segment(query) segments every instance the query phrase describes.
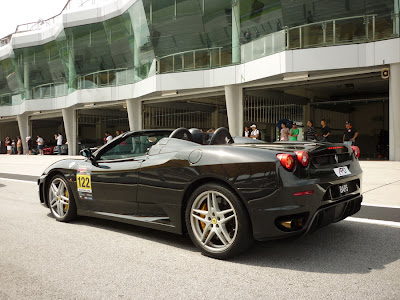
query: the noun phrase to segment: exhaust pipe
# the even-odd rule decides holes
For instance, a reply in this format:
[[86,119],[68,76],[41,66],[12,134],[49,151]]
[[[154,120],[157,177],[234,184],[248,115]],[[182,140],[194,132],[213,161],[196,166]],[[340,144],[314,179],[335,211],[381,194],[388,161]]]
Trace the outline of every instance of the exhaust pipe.
[[294,230],[298,230],[303,228],[304,226],[303,221],[304,223],[304,219],[302,216],[301,218],[297,218],[289,220],[284,220],[280,222],[283,227],[289,229]]

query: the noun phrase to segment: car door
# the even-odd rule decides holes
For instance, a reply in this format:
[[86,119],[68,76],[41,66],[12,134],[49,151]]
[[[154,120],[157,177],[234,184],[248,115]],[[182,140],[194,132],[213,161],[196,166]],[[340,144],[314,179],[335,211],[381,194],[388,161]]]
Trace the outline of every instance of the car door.
[[102,149],[98,154],[89,171],[82,170],[90,173],[90,186],[92,199],[86,201],[86,206],[90,210],[98,212],[104,212],[123,215],[136,215],[138,207],[137,202],[137,189],[139,172],[142,161],[146,159],[146,149],[139,144],[141,136],[133,134],[115,140],[110,142],[109,146]]

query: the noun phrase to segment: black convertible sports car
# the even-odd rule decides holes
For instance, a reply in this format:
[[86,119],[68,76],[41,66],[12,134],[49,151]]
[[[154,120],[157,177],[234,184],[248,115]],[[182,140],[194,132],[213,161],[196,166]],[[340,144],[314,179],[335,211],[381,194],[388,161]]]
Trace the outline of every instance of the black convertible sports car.
[[362,171],[358,162],[359,148],[338,144],[311,142],[289,142],[265,143],[248,138],[232,138],[226,128],[219,128],[209,140],[197,129],[180,128],[175,130],[147,130],[124,133],[92,154],[89,149],[82,150],[85,160],[62,160],[48,167],[38,181],[41,203],[50,208],[51,212],[57,220],[67,222],[80,215],[109,219],[181,234],[188,232],[195,245],[206,255],[217,258],[228,258],[248,248],[254,239],[265,240],[304,235],[309,231],[343,219],[357,212],[360,208],[362,199],[361,190]]

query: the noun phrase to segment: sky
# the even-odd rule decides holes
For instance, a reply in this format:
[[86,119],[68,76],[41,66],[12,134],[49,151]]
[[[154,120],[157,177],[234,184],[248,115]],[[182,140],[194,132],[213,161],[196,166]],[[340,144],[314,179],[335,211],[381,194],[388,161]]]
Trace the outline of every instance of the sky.
[[0,39],[15,31],[17,25],[26,23],[35,22],[40,19],[47,19],[60,13],[67,2],[67,0],[0,0]]

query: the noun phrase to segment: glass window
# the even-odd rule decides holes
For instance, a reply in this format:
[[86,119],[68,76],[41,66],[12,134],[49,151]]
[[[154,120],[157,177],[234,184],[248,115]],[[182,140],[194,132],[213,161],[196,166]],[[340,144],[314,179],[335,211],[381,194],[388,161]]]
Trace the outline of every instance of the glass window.
[[129,158],[137,156],[145,155],[150,147],[154,145],[160,140],[165,137],[169,137],[169,132],[161,132],[159,133],[154,133],[139,135],[128,136],[119,143],[115,145],[109,149],[100,156],[99,160],[111,160]]

